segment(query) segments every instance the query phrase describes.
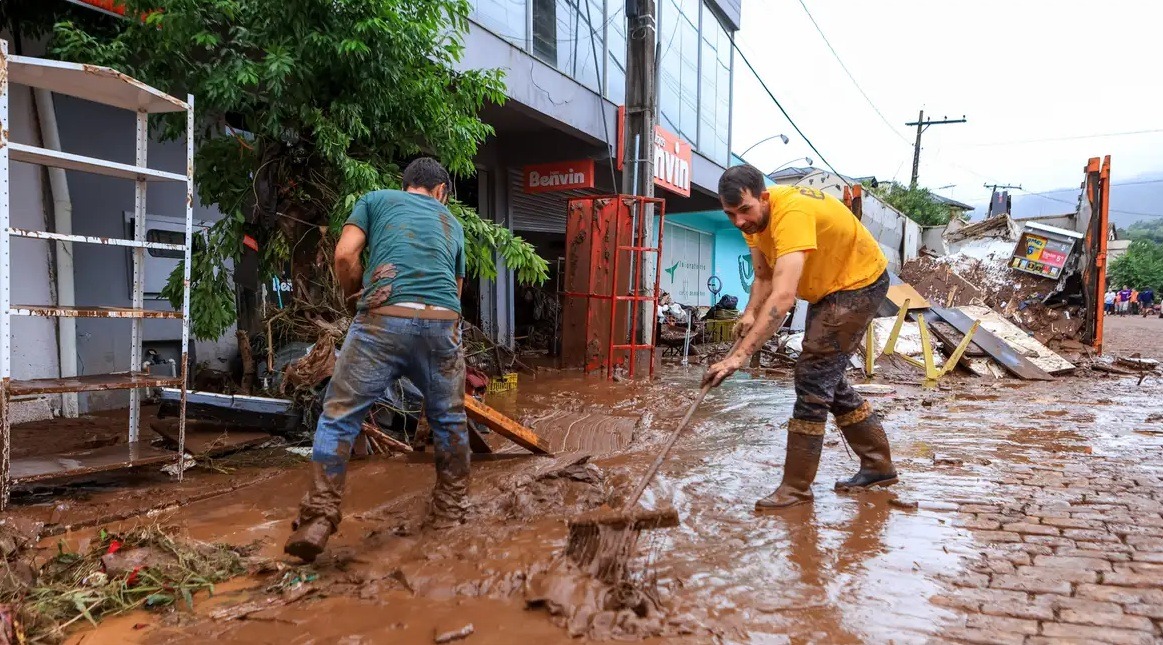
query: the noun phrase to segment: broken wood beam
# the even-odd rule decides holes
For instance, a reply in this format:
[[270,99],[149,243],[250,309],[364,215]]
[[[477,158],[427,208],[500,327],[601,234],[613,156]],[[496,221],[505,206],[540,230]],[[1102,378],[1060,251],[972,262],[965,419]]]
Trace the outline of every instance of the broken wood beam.
[[470,396],[465,395],[465,406],[468,417],[484,425],[494,432],[510,440],[535,454],[552,456],[550,445],[533,431],[501,413]]

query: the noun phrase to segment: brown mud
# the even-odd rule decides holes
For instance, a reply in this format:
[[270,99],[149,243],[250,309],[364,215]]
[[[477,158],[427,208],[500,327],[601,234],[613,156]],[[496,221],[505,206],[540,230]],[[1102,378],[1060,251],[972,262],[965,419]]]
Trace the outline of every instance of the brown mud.
[[[198,598],[195,609],[164,615],[141,612],[74,635],[72,642],[223,643],[431,643],[437,635],[474,627],[463,643],[568,643],[575,634],[597,640],[614,637],[666,643],[819,642],[929,642],[961,630],[983,605],[948,599],[963,598],[987,549],[980,527],[964,523],[966,509],[996,503],[998,494],[1015,486],[1035,496],[1029,473],[1041,468],[1108,469],[1131,476],[1143,468],[1137,455],[1162,455],[1163,435],[1148,432],[1147,416],[1163,412],[1163,385],[1113,377],[1065,378],[1048,383],[954,379],[933,390],[897,383],[893,394],[868,398],[883,413],[901,482],[892,491],[845,495],[832,492],[832,482],[850,476],[858,466],[830,421],[813,503],[774,514],[755,515],[752,504],[778,486],[793,395],[791,382],[737,376],[709,395],[641,503],[645,508],[674,507],[682,520],[677,528],[642,531],[629,588],[612,588],[577,574],[563,559],[569,520],[605,504],[617,509],[698,390],[699,370],[668,369],[655,384],[609,383],[562,372],[523,378],[517,392],[489,398],[489,405],[526,421],[562,414],[628,416],[634,424],[595,416],[596,423],[536,424],[556,448],[572,447],[552,459],[513,452],[474,457],[470,515],[466,525],[438,532],[420,530],[435,475],[431,454],[400,455],[352,463],[341,527],[318,562],[306,570],[289,563],[224,585],[213,598]],[[263,471],[264,482],[146,519],[180,525],[195,539],[260,545],[260,554],[279,563],[281,546],[310,477],[307,466]],[[280,592],[280,578],[310,572],[319,576],[293,593]],[[94,492],[86,504],[123,504],[125,491]],[[504,449],[504,439],[488,434],[489,443]]]

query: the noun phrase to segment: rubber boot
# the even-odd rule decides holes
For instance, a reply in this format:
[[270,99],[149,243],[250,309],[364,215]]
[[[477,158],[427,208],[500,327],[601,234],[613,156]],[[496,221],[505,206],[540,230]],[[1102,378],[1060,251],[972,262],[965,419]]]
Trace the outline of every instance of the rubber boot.
[[469,479],[467,475],[456,476],[446,471],[438,471],[436,484],[434,488],[427,518],[424,523],[424,527],[439,530],[455,527],[465,522],[468,506],[468,499],[467,492]]
[[338,475],[328,475],[322,464],[312,461],[313,487],[301,500],[299,517],[292,524],[293,532],[284,546],[284,552],[309,563],[314,561],[325,548],[330,535],[336,531],[341,517],[340,508],[346,477],[346,470],[341,471]]
[[[822,422],[808,422],[792,419],[792,428],[788,431],[787,448],[782,482],[774,493],[756,502],[755,507],[757,511],[776,510],[813,501],[811,486],[816,476],[824,441]],[[811,434],[797,431],[796,425],[804,426]]]
[[835,489],[839,491],[864,489],[874,487],[886,487],[898,482],[899,478],[891,459],[890,446],[879,416],[866,400],[861,407],[854,411],[837,417],[837,422],[847,443],[860,458],[860,468],[852,478],[836,482]]

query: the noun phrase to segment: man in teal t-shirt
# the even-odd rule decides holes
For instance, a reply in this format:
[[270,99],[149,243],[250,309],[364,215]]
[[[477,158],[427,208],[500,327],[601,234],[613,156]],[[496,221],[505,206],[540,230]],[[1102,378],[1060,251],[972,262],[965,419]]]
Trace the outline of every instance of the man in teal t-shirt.
[[[427,526],[441,529],[464,521],[469,475],[469,447],[464,399],[465,364],[460,335],[460,299],[465,273],[464,231],[460,223],[445,206],[451,181],[448,172],[433,158],[419,158],[404,169],[402,191],[384,190],[368,193],[358,201],[344,227],[335,252],[335,274],[355,315],[338,357],[316,429],[312,454],[313,486],[300,503],[300,512],[284,551],[309,562],[321,552],[341,520],[340,506],[350,454],[367,412],[393,382],[405,376],[422,392],[435,450],[437,477]],[[365,270],[361,258],[366,247],[369,261]]]

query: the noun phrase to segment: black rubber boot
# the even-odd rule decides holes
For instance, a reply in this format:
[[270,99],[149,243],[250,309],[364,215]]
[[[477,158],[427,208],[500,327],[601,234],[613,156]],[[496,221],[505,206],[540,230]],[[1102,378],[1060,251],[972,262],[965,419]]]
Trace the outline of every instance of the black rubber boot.
[[849,479],[836,482],[835,487],[837,491],[857,490],[875,487],[887,487],[900,481],[892,461],[889,443],[878,415],[866,401],[862,406],[853,412],[837,416],[837,422],[845,439],[850,447],[860,457],[860,467],[857,473]]
[[341,517],[340,508],[345,482],[346,470],[337,475],[328,475],[320,463],[312,462],[313,486],[301,501],[299,517],[292,524],[293,532],[285,544],[283,552],[309,563],[314,561],[325,548],[329,538],[336,531]]
[[791,426],[810,426],[803,428],[810,430],[812,434],[806,434],[789,428],[783,478],[781,484],[772,494],[756,502],[755,507],[757,511],[777,510],[813,501],[811,486],[816,476],[824,442],[824,423],[808,422],[793,420]]

